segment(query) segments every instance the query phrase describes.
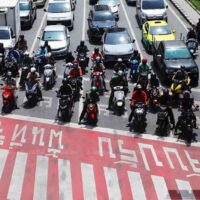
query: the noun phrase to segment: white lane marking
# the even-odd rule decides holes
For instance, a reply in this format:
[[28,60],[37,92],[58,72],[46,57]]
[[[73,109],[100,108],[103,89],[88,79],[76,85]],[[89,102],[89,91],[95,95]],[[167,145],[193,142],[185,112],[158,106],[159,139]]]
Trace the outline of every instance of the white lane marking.
[[132,196],[133,200],[134,199],[146,200],[146,197],[144,189],[142,182],[141,177],[139,172],[134,172],[128,171],[128,176],[131,188]]
[[[97,131],[113,135],[127,136],[133,138],[138,137],[138,135],[132,132],[131,132],[124,130],[115,129],[102,127],[97,127],[87,128],[88,126],[83,125],[79,125],[76,123],[66,123],[68,124],[63,124],[62,127],[78,128],[91,131]],[[55,120],[49,119],[41,118],[26,116],[19,115],[13,114],[9,114],[5,116],[2,115],[1,117],[3,118],[7,118],[19,120],[23,120],[27,121],[40,123],[52,125],[58,125]],[[177,142],[177,138],[165,137],[161,138],[157,136],[149,134],[141,134],[140,137],[141,138],[158,141],[174,143],[175,144],[185,145],[185,143],[178,141]],[[195,142],[197,143],[192,143],[192,146],[196,147],[200,147],[200,142]]]
[[36,170],[35,175],[34,195],[33,198],[35,200],[39,200],[43,199],[46,200],[47,198],[47,187],[48,169],[48,158],[43,156],[37,156]]
[[18,152],[16,158],[13,171],[11,180],[7,197],[7,199],[19,200],[21,199],[21,195],[23,183],[25,173],[27,157],[27,153]]
[[191,88],[192,92],[200,92],[200,88],[192,88],[192,90]]
[[182,200],[186,200],[190,199],[194,200],[196,199],[192,191],[192,189],[189,182],[187,181],[180,180],[176,179],[176,183],[178,187],[178,189],[181,195],[182,199]]
[[180,17],[178,16],[171,6],[170,7],[168,3],[168,7],[173,14],[183,26],[187,31],[187,27]]
[[126,18],[129,28],[131,32],[131,34],[133,38],[134,40],[135,38],[135,44],[138,51],[142,56],[142,52],[140,48],[138,43],[137,38],[131,25],[131,23],[127,13],[124,5],[124,1],[120,0],[124,14]]
[[85,40],[85,36],[86,22],[85,24],[86,20],[86,0],[83,0],[83,22],[82,35],[82,40]]
[[6,150],[0,149],[0,179],[1,179],[4,168],[7,158],[8,154],[8,150]]
[[158,200],[169,200],[171,199],[169,194],[168,189],[166,185],[164,177],[152,175],[151,176],[153,183],[157,196]]
[[93,165],[89,164],[87,164],[81,163],[82,180],[83,188],[84,198],[85,200],[90,199],[96,200],[97,198],[96,188],[95,181],[94,173],[93,169]]
[[71,200],[73,199],[72,188],[71,174],[70,161],[66,160],[58,159],[58,163],[59,177],[59,198],[63,200]]
[[106,180],[107,189],[108,195],[110,200],[120,200],[122,199],[119,183],[118,179],[117,170],[113,168],[104,167],[104,176]]

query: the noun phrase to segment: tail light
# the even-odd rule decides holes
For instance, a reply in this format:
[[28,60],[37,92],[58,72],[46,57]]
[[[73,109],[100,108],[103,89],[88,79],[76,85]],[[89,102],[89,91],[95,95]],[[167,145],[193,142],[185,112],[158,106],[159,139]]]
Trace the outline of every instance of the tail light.
[[95,115],[92,111],[92,113],[90,113],[90,117],[91,119],[95,119]]
[[97,88],[100,84],[99,81],[97,81],[96,84]]
[[4,94],[3,97],[5,99],[7,99],[9,96],[9,94]]
[[158,102],[157,99],[154,99],[153,102],[155,104],[159,103]]

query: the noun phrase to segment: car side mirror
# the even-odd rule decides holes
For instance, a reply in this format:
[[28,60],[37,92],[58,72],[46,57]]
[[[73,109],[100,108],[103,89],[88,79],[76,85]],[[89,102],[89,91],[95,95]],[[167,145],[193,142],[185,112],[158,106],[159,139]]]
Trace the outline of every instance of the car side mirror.
[[44,12],[48,12],[47,11],[46,7],[45,9],[43,9]]
[[39,36],[36,38],[40,40],[42,38]]

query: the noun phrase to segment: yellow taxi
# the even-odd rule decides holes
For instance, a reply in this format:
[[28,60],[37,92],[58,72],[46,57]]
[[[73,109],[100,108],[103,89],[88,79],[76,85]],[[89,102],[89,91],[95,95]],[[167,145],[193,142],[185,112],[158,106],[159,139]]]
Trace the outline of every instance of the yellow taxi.
[[166,21],[162,20],[154,20],[152,21],[148,21],[143,24],[142,29],[142,41],[147,50],[147,51],[151,52],[152,50],[152,45],[153,41],[160,41],[175,40],[175,30],[172,30]]

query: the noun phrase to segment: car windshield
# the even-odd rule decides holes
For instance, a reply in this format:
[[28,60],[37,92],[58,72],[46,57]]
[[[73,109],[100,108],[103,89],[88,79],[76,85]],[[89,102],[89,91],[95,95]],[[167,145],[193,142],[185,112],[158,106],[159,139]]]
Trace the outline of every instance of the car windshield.
[[96,21],[114,21],[115,20],[112,14],[113,13],[107,12],[101,12],[103,13],[96,12],[95,14],[94,12],[93,20]]
[[118,0],[99,0],[98,3],[98,4],[103,5],[116,6],[118,4]]
[[10,39],[9,31],[7,30],[0,30],[0,39],[3,40]]
[[29,3],[28,2],[26,3],[20,3],[19,6],[20,11],[23,11],[30,10]]
[[126,44],[131,43],[131,39],[129,35],[126,33],[108,33],[106,36],[105,40],[105,44],[115,45],[116,44]]
[[147,1],[142,1],[142,9],[146,9],[144,10],[151,9],[164,9],[165,7],[164,1],[162,0],[145,0]]
[[42,40],[47,41],[61,41],[65,40],[65,35],[63,31],[44,31],[43,35]]
[[150,34],[153,35],[167,35],[171,34],[171,30],[170,30],[169,26],[165,25],[167,26],[151,26],[150,29]]
[[49,3],[48,12],[51,13],[57,13],[70,12],[71,11],[70,4],[66,3]]
[[166,48],[165,55],[165,59],[169,60],[178,59],[188,59],[192,58],[190,53],[188,49],[186,48],[168,48],[167,50]]

